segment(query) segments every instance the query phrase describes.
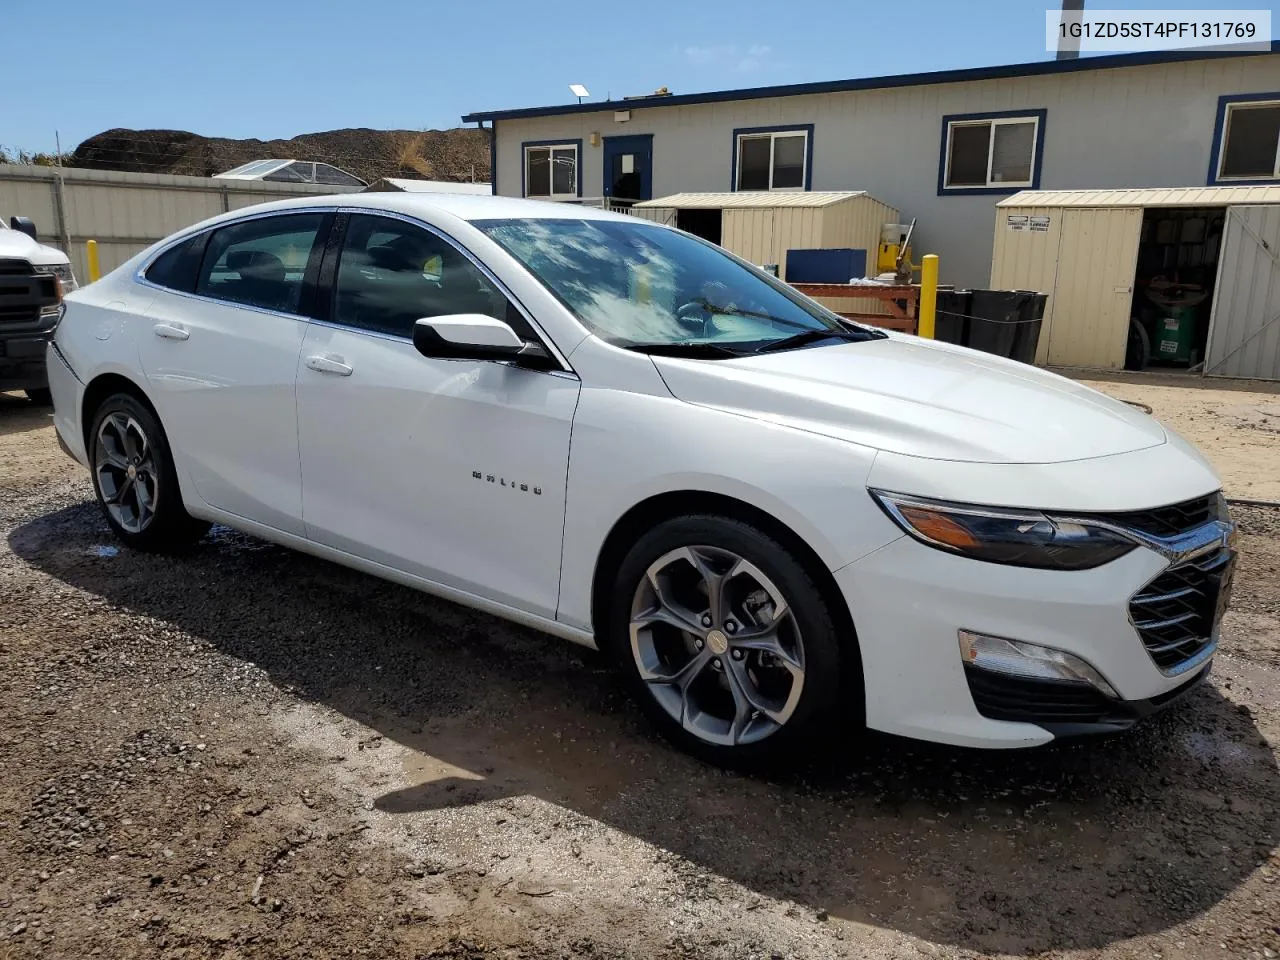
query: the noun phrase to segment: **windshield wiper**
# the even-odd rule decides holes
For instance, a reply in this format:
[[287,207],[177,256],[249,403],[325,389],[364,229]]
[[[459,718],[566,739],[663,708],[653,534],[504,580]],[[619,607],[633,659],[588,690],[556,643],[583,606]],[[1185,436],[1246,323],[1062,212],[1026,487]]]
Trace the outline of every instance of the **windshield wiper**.
[[712,342],[662,342],[660,343],[639,343],[626,346],[626,350],[659,356],[667,356],[697,359],[725,359],[742,357],[746,354]]
[[848,342],[861,342],[884,338],[884,334],[877,331],[863,330],[837,330],[821,329],[819,330],[809,330],[767,343],[757,349],[755,353],[773,352],[800,347],[830,339]]

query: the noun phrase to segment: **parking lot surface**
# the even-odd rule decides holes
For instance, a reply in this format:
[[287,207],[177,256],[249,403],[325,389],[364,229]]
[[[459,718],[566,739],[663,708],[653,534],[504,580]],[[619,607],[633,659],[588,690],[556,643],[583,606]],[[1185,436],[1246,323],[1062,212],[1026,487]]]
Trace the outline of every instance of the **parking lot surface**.
[[426,596],[218,528],[190,554],[168,559],[118,549],[93,502],[87,475],[57,449],[47,411],[0,394],[0,909],[0,957],[810,958],[1010,955],[1060,957],[1277,957],[1280,935],[1280,511],[1239,507],[1243,560],[1213,677],[1182,705],[1124,737],[1011,753],[972,753],[870,735],[819,764],[772,778],[722,773],[675,752],[651,734],[597,655]]

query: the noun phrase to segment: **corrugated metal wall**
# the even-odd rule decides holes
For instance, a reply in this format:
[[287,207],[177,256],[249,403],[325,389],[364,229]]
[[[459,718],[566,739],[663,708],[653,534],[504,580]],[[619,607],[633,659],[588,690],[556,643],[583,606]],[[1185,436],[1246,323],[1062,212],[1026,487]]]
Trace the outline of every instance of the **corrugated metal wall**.
[[823,221],[830,207],[765,208],[724,209],[723,213],[721,245],[732,252],[756,264],[773,263],[779,265],[779,276],[786,277],[786,252],[790,249],[822,247]]
[[[866,274],[873,277],[877,273],[876,262],[881,229],[884,224],[898,222],[899,211],[870,196],[863,196],[825,208],[821,246],[829,248],[863,248],[867,250]],[[878,300],[850,298],[819,298],[820,303],[838,313],[858,313],[887,316],[891,311]]]
[[[1051,332],[1055,319],[1057,273],[1062,223],[1065,212],[1060,209],[1034,207],[1002,208],[997,209],[990,284],[993,289],[1013,289],[1032,290],[1048,294],[1035,361],[1039,364],[1046,363]],[[1030,217],[1049,218],[1048,230],[1031,232],[1028,227]],[[1010,229],[1008,219],[1013,216],[1020,229]]]
[[268,201],[302,196],[354,192],[359,188],[298,184],[221,181],[198,177],[129,173],[68,168],[59,172],[53,168],[0,164],[0,216],[27,216],[36,223],[41,242],[64,250],[70,256],[78,279],[87,280],[86,240],[97,239],[102,271],[108,272],[153,243],[186,226],[221,213]]
[[584,139],[581,176],[585,197],[603,195],[603,149],[589,146],[591,134],[653,134],[653,196],[660,197],[684,191],[730,190],[735,128],[814,123],[812,188],[816,190],[860,189],[900,209],[904,218],[919,217],[915,251],[939,254],[942,282],[986,287],[991,263],[988,241],[1000,195],[937,195],[943,115],[1045,108],[1046,114],[1042,183],[1047,189],[1187,186],[1205,183],[1220,95],[1280,90],[1280,55],[1273,54],[969,82],[633,109],[627,122],[614,121],[615,103],[602,104],[601,112],[501,120],[496,124],[498,193],[517,196],[521,189],[521,145],[524,140]]
[[1206,374],[1218,376],[1280,380],[1280,205],[1230,207],[1228,211],[1216,283],[1205,367]]

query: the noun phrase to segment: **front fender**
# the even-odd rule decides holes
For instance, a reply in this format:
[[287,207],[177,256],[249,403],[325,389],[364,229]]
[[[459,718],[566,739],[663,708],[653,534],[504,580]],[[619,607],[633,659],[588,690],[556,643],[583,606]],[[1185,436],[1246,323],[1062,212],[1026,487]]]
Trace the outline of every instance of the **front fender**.
[[866,493],[866,482],[876,451],[822,436],[660,396],[585,388],[575,416],[566,497],[566,517],[558,619],[572,626],[590,630],[592,581],[604,543],[618,520],[640,502],[668,492],[707,492],[739,500],[775,518],[806,542],[830,569],[836,570],[902,535]]

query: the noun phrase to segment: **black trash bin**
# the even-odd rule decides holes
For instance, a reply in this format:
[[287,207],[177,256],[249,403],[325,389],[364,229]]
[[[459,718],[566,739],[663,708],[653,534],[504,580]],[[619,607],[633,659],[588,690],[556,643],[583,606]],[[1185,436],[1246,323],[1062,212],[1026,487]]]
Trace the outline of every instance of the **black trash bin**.
[[1047,298],[1047,294],[1025,291],[1017,291],[1028,295],[1022,301],[1012,347],[1011,358],[1027,364],[1034,364]]
[[976,289],[972,291],[969,347],[1007,358],[1012,356],[1016,333],[1027,295],[1020,291]]
[[971,290],[939,289],[936,295],[935,328],[935,339],[941,341],[959,345],[967,345],[969,333],[968,327],[972,294]]

